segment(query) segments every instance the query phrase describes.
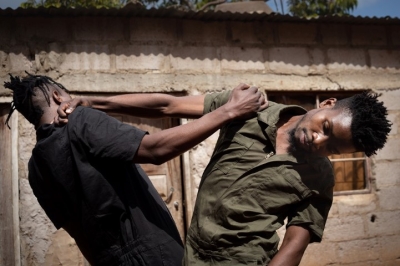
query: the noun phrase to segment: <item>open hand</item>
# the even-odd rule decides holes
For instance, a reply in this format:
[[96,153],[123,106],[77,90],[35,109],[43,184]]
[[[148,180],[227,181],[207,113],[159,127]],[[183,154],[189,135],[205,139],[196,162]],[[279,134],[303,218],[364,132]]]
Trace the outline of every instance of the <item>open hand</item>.
[[255,116],[257,112],[263,110],[268,106],[268,102],[265,98],[263,94],[259,91],[257,87],[247,85],[245,84],[241,84],[234,88],[231,94],[229,99],[225,106],[230,114],[235,118],[246,119]]

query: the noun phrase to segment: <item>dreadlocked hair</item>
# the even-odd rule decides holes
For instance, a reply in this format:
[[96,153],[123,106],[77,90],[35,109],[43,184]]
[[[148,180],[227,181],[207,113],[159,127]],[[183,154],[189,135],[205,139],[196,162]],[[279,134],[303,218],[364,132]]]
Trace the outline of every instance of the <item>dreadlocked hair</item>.
[[49,85],[55,86],[67,92],[69,91],[61,84],[56,82],[52,79],[50,77],[37,75],[33,75],[26,72],[27,76],[21,79],[20,77],[16,76],[15,77],[10,74],[10,82],[5,82],[4,87],[9,89],[13,91],[13,100],[11,104],[11,108],[5,123],[10,129],[9,121],[13,112],[17,110],[31,123],[35,125],[39,122],[40,119],[43,114],[43,111],[40,106],[33,104],[32,100],[32,96],[36,96],[37,89],[41,91],[48,105],[50,106]]
[[365,91],[364,92],[345,99],[340,100],[336,103],[334,108],[341,108],[348,109],[352,115],[351,130],[352,138],[354,145],[357,150],[364,151],[368,157],[376,153],[377,150],[383,148],[384,144],[386,143],[387,137],[391,129],[391,124],[387,119],[387,110],[383,103],[377,100],[378,94]]

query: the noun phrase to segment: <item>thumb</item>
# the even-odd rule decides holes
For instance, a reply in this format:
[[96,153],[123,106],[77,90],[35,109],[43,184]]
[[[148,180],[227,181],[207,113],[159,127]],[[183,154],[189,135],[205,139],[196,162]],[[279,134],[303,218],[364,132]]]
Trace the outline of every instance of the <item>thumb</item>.
[[269,103],[266,99],[264,103],[264,104],[261,105],[258,111],[261,111],[267,108]]

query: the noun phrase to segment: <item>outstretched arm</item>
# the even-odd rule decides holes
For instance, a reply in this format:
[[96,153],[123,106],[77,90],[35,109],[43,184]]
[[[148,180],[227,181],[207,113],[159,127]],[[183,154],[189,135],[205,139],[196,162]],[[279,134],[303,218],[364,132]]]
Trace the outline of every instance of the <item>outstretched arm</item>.
[[287,228],[282,244],[278,252],[267,266],[297,266],[300,262],[305,251],[310,241],[311,236],[309,231],[305,228],[300,226],[292,225]]
[[147,135],[143,138],[136,155],[134,159],[134,163],[144,163],[161,164],[179,155],[201,142],[212,134],[227,122],[236,119],[245,119],[253,116],[259,111],[267,107],[267,103],[261,93],[255,87],[249,88],[249,86],[241,84],[233,90],[227,103],[213,111],[190,123],[161,131],[151,135]]
[[78,97],[66,102],[61,103],[58,112],[59,117],[56,123],[59,124],[67,123],[69,114],[78,106],[91,107],[105,112],[123,114],[150,118],[171,117],[194,118],[201,117],[203,113],[204,99],[205,95],[191,96],[185,96],[179,97],[158,93],[150,93],[148,94],[128,94],[105,97]]

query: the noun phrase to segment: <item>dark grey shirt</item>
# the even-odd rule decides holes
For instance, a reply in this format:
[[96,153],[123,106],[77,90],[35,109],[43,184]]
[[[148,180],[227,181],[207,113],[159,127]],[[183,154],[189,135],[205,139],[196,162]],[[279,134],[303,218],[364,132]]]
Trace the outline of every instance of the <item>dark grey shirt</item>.
[[[46,124],[37,129],[37,143],[33,151],[29,164],[29,180],[34,193],[46,213],[57,228],[63,227],[76,241],[82,252],[92,265],[137,265],[132,262],[120,262],[130,254],[135,253],[130,261],[143,260],[139,265],[153,265],[151,261],[159,256],[163,256],[174,261],[173,257],[177,256],[176,262],[167,265],[180,265],[183,249],[181,240],[174,222],[165,204],[147,176],[139,166],[132,163],[141,141],[146,132],[121,122],[99,111],[88,108],[79,107],[70,115],[68,124],[62,127]],[[159,245],[166,244],[173,248],[171,253],[161,255]],[[153,254],[150,250],[157,250]]]

